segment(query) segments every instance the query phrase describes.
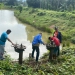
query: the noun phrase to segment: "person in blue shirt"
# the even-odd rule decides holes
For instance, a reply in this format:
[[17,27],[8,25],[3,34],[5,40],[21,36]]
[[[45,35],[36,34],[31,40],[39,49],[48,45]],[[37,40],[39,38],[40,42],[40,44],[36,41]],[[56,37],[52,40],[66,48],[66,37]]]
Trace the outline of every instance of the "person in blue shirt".
[[2,60],[3,59],[4,49],[6,41],[7,40],[12,43],[13,46],[14,44],[8,37],[8,36],[11,32],[11,30],[9,28],[7,31],[2,33],[0,39],[0,60]]
[[32,53],[32,58],[34,58],[34,53],[36,49],[36,61],[38,61],[39,55],[39,44],[41,44],[45,45],[45,43],[41,40],[42,36],[42,33],[38,33],[40,34],[37,34],[34,38],[32,42],[32,50],[33,48]]

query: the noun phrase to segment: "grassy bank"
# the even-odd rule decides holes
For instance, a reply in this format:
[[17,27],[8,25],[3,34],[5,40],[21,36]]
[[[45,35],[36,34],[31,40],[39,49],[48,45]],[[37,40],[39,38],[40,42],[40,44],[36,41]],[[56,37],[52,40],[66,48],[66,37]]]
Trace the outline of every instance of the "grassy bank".
[[19,20],[23,22],[31,25],[36,28],[41,30],[44,31],[51,33],[53,33],[54,29],[54,26],[57,26],[59,30],[60,31],[61,31],[63,36],[63,40],[70,41],[73,43],[75,43],[75,39],[74,41],[75,37],[74,34],[75,36],[75,30],[74,26],[75,24],[74,19],[75,21],[75,12],[74,11],[72,12],[61,12],[46,10],[39,9],[27,8],[23,8],[22,12],[20,14],[19,10],[17,10],[15,11],[15,15]]
[[63,49],[60,55],[57,59],[58,60],[54,60],[51,62],[52,61],[48,61],[49,56],[48,53],[44,54],[43,58],[42,56],[38,63],[34,62],[36,61],[31,60],[29,61],[28,57],[26,61],[26,59],[24,60],[22,65],[19,65],[18,62],[14,61],[14,62],[8,57],[6,57],[6,59],[2,61],[0,61],[0,75],[75,75],[75,66],[74,68],[75,64],[75,53],[74,48],[63,48]]

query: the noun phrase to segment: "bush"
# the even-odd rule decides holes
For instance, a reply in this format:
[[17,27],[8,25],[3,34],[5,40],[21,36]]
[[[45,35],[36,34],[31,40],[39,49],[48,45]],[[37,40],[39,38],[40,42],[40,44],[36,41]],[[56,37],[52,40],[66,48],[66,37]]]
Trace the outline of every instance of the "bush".
[[52,30],[50,28],[46,27],[46,31],[49,33],[52,33]]
[[66,46],[66,42],[64,41],[62,44],[63,48],[64,47]]
[[66,13],[65,12],[61,14],[61,16],[66,17]]
[[62,40],[66,40],[66,41],[71,38],[71,36],[66,34],[63,34],[62,36]]
[[36,15],[41,16],[46,15],[46,13],[42,12],[40,12]]
[[69,47],[70,45],[70,41],[68,39],[67,41],[63,41],[62,44],[63,47],[67,47],[65,46]]
[[35,12],[39,12],[38,11],[37,9],[33,9],[28,13],[31,14]]
[[72,37],[71,40],[72,43],[75,44],[75,37]]
[[23,11],[24,10],[28,11],[30,9],[27,7],[23,7]]
[[21,14],[23,7],[22,6],[18,6],[19,11]]
[[68,40],[66,43],[67,48],[68,47],[70,46],[70,42]]
[[72,11],[72,14],[75,14],[75,11]]

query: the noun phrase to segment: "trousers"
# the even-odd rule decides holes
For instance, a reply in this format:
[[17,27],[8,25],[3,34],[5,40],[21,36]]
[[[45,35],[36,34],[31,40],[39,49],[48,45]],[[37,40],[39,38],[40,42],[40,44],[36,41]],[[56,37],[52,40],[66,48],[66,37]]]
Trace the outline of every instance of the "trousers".
[[33,48],[32,53],[32,58],[34,58],[34,53],[36,50],[36,61],[38,61],[40,51],[39,53],[39,46],[33,46],[32,44],[32,50]]
[[4,59],[3,58],[4,52],[4,46],[0,45],[0,60]]

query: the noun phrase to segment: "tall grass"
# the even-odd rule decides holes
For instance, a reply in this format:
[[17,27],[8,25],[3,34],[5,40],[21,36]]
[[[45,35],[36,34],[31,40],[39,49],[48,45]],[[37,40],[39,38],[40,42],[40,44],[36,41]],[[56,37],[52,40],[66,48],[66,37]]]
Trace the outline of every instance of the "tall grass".
[[[60,31],[64,34],[62,34],[63,36],[63,40],[66,40],[71,38],[75,36],[71,36],[73,35],[72,31],[71,33],[70,30],[74,29],[75,21],[74,23],[75,18],[75,14],[72,12],[73,13],[69,12],[59,12],[47,10],[38,9],[28,8],[24,8],[22,12],[23,13],[19,13],[17,9],[17,11],[15,11],[16,18],[17,16],[21,21],[29,24],[43,31],[45,31],[51,33],[52,33],[54,28],[50,28],[53,26],[57,26],[59,30]],[[75,33],[75,30],[74,31]]]

